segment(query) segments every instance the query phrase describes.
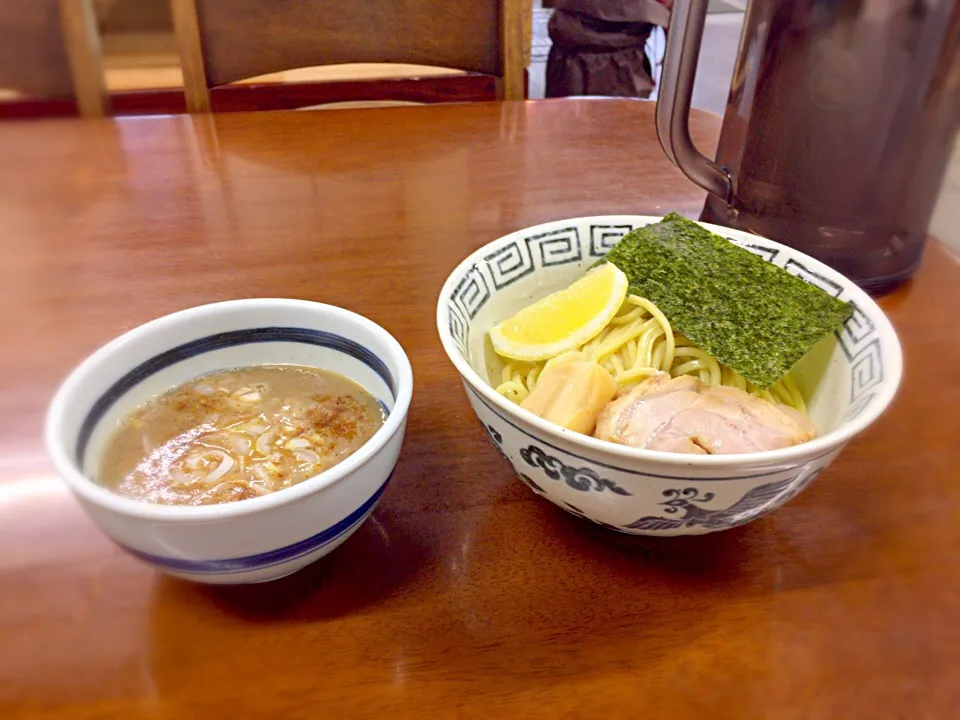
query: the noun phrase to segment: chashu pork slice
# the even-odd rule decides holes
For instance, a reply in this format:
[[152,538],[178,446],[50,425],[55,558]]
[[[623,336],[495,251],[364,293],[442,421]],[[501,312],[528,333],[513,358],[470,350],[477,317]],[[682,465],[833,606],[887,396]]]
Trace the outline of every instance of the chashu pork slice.
[[774,404],[737,389],[725,386],[711,387],[692,375],[673,378],[663,373],[648,379],[625,394],[609,402],[599,415],[594,435],[598,438],[633,447],[672,452],[702,454],[730,454],[756,452],[792,446],[812,439],[817,434],[814,426],[804,415],[784,405]]

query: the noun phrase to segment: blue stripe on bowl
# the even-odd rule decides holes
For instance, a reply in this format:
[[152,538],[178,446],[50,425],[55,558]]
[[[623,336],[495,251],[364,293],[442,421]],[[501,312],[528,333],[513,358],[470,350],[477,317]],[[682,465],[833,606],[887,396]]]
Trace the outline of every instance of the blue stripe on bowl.
[[159,556],[137,550],[119,543],[126,551],[156,566],[179,572],[193,574],[223,574],[256,571],[291,561],[313,552],[335,540],[359,523],[372,510],[392,478],[392,473],[370,498],[354,511],[334,525],[310,537],[288,546],[263,553],[243,557],[207,560],[192,560]]
[[383,379],[394,398],[396,397],[396,381],[385,363],[369,349],[352,340],[330,332],[294,327],[263,327],[219,333],[195,340],[170,349],[146,361],[124,375],[107,390],[94,404],[81,425],[75,452],[78,466],[82,467],[87,446],[94,430],[107,411],[127,392],[151,376],[181,361],[209,352],[228,347],[255,343],[278,342],[287,342],[313,345],[337,350],[363,362],[373,370]]

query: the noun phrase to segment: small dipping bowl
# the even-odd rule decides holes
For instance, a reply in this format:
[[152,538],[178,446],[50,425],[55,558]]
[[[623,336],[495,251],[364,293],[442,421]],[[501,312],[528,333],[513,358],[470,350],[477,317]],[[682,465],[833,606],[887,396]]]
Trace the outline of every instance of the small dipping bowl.
[[[46,450],[56,469],[90,517],[121,547],[160,571],[200,583],[227,584],[263,582],[286,576],[330,553],[356,531],[373,510],[387,486],[402,445],[413,382],[410,362],[398,342],[384,329],[360,315],[331,305],[288,299],[247,299],[200,306],[153,320],[117,338],[84,360],[59,387],[48,410],[45,431]],[[387,419],[367,442],[339,464],[296,485],[258,498],[204,506],[162,505],[124,497],[96,483],[102,449],[119,422],[151,398],[209,372],[263,364],[293,364],[324,369],[349,378],[371,393],[382,404]]]
[[489,330],[524,307],[571,284],[632,229],[662,220],[651,216],[604,216],[563,220],[521,230],[482,246],[452,271],[438,298],[437,326],[444,349],[461,376],[468,399],[490,441],[529,489],[573,514],[620,532],[649,535],[684,535],[708,533],[741,525],[767,514],[795,497],[828,467],[848,443],[883,414],[895,396],[902,376],[902,352],[896,333],[879,306],[852,281],[805,254],[771,240],[719,226],[700,224],[764,259],[854,305],[854,315],[837,332],[824,338],[791,371],[820,435],[811,441],[783,449],[743,454],[693,455],[639,449],[596,439],[551,424],[498,394],[490,381],[500,376],[503,364],[489,343]]

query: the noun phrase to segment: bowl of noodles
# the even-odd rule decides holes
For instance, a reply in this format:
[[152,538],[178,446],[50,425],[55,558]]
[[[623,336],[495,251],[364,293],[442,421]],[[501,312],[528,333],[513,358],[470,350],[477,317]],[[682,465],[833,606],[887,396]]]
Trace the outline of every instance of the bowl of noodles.
[[[663,300],[659,303],[635,292],[636,266],[622,295],[612,294],[615,306],[568,346],[527,356],[511,351],[502,330],[506,324],[556,297],[556,312],[572,316],[590,303],[574,289],[606,264],[621,240],[633,231],[660,223],[665,218],[627,215],[562,220],[520,230],[485,245],[461,262],[445,282],[437,303],[437,326],[443,347],[462,378],[468,400],[490,442],[529,490],[571,513],[619,532],[650,535],[704,534],[741,525],[773,511],[800,493],[831,464],[848,442],[882,415],[896,394],[902,374],[902,352],[893,326],[873,300],[850,280],[799,251],[758,236],[700,222],[696,224],[751,257],[754,271],[768,271],[800,293],[814,287],[831,309],[841,307],[842,321],[824,324],[825,304],[803,309],[811,316],[780,325],[809,330],[801,358],[787,358],[788,371],[763,375],[767,382],[753,382],[679,330],[665,308],[683,307]],[[715,346],[761,376],[762,364],[749,365],[765,350],[746,342],[731,348],[728,333]],[[703,307],[693,309],[706,322],[684,317],[685,327],[724,328],[710,314],[718,304],[705,296]],[[775,298],[752,304],[777,306]],[[778,322],[768,311],[765,321]]]

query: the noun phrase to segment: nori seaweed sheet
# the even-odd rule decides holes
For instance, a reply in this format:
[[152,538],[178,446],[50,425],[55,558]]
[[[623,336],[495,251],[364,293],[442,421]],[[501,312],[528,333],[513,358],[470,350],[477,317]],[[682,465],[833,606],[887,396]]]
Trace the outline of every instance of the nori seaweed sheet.
[[600,262],[611,261],[628,276],[631,292],[653,301],[677,330],[709,354],[763,389],[781,379],[817,342],[848,319],[854,311],[852,306],[674,212],[658,223],[634,230],[622,238]]

